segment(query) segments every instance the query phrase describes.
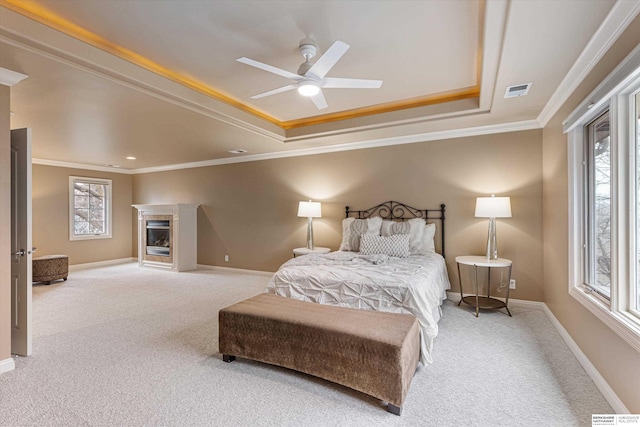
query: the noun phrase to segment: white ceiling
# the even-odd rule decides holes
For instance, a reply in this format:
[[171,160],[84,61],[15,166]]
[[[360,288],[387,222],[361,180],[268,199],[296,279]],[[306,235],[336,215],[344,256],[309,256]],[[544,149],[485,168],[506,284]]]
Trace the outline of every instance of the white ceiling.
[[[136,172],[409,142],[464,135],[541,127],[639,10],[638,2],[581,0],[351,1],[275,1],[263,0],[231,1],[129,0],[114,2],[99,0],[0,0],[0,67],[30,76],[11,88],[12,128],[33,128],[33,155],[37,162],[62,165],[81,164],[101,169],[106,165],[119,165],[122,172]],[[352,46],[330,72],[328,76],[384,80],[381,89],[324,89],[329,108],[318,111],[310,100],[291,91],[256,100],[249,96],[289,84],[288,79],[236,62],[243,56],[293,72],[304,61],[297,49],[299,40],[312,36],[317,42],[320,56],[337,39]],[[508,99],[502,98],[508,85],[533,82],[528,96]],[[249,152],[235,156],[227,151],[240,148]]]

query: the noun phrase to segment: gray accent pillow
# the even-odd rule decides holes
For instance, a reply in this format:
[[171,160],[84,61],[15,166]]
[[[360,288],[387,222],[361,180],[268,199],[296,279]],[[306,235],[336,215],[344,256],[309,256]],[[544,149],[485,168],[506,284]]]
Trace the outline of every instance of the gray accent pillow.
[[343,220],[343,237],[340,250],[345,251],[359,251],[360,247],[360,239],[363,234],[368,234],[379,235],[382,222],[382,218],[378,217],[372,217],[374,218],[361,219],[347,218]]
[[410,255],[409,246],[409,234],[396,234],[386,237],[369,234],[364,234],[361,239],[360,248],[360,255],[383,254],[395,257],[407,257]]
[[381,235],[385,237],[398,234],[409,234],[409,246],[411,255],[422,254],[424,251],[424,236],[426,223],[424,219],[418,218],[414,218],[404,222],[384,221],[381,227]]

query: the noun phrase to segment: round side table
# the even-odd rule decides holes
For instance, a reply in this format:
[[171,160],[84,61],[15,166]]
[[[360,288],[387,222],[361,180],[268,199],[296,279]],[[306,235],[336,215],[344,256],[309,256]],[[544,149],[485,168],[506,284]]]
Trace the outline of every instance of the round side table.
[[[456,259],[460,281],[460,289],[461,299],[458,304],[458,307],[462,302],[474,306],[476,310],[475,313],[477,318],[479,314],[479,309],[496,309],[505,308],[509,316],[511,316],[508,306],[512,261],[504,258],[499,258],[494,260],[490,260],[483,256],[458,256]],[[507,285],[506,298],[504,301],[490,296],[491,286],[491,268],[505,268],[508,270],[507,277]],[[475,295],[468,296],[464,296],[460,268],[461,265],[474,266],[474,275]],[[486,296],[480,296],[478,282],[478,268],[486,268],[487,272],[487,292]]]
[[300,247],[302,248],[297,248],[293,249],[293,251],[294,257],[302,255],[305,255],[313,253],[320,253],[318,254],[328,253],[331,251],[330,248],[324,247],[314,247],[313,249],[309,249],[305,247]]

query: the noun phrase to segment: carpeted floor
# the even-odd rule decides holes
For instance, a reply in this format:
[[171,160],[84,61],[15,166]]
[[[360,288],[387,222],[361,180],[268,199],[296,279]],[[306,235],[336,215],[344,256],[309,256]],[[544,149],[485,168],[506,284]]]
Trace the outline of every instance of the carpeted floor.
[[304,374],[246,360],[225,364],[217,352],[217,310],[263,291],[269,277],[214,270],[178,273],[139,268],[134,263],[73,271],[67,281],[34,287],[34,355],[16,360],[16,370],[0,375],[0,425],[187,426],[377,426],[409,425],[414,426],[591,426],[591,414],[613,412],[541,310],[512,307],[513,319],[500,312],[482,312],[479,318],[473,317],[471,309],[446,302],[443,307],[444,314],[434,346],[434,364],[421,368],[415,376],[400,418],[385,412],[382,402],[365,395]]

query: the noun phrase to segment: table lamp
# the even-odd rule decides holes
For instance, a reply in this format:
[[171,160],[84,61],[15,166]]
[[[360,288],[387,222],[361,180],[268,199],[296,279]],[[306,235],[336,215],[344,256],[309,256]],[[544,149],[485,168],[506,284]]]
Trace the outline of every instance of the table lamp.
[[307,249],[312,250],[314,249],[313,234],[313,227],[312,222],[314,217],[317,218],[321,217],[321,203],[317,202],[312,202],[310,199],[308,202],[302,201],[299,202],[298,217],[308,217],[307,234]]
[[489,224],[486,256],[488,260],[494,260],[498,258],[497,249],[496,224],[495,218],[507,218],[512,217],[510,201],[510,197],[496,197],[493,195],[490,197],[478,197],[476,200],[475,217],[484,218],[489,218]]

